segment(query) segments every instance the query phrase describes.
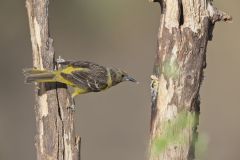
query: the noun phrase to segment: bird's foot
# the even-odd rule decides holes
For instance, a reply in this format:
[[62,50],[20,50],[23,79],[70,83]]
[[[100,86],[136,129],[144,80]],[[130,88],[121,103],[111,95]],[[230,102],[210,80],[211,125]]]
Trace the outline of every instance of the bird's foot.
[[66,62],[66,60],[65,60],[60,56],[56,59],[56,63],[59,64]]
[[76,107],[75,106],[75,102],[74,98],[71,98],[72,101],[71,102],[70,106],[67,108],[74,112]]
[[72,62],[71,60],[67,60],[63,59],[60,55],[56,60],[57,67],[58,66],[60,67],[68,65]]
[[74,112],[76,107],[75,104],[73,104],[71,105],[66,109],[72,110],[70,111]]
[[63,68],[64,65],[68,64],[68,62],[60,56],[56,59],[56,63],[55,68],[56,66],[55,70],[60,69],[58,68]]

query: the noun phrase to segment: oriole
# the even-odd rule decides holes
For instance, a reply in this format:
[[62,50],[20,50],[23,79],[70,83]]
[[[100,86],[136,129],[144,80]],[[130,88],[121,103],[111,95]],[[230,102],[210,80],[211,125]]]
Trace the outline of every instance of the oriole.
[[74,88],[74,92],[72,94],[72,98],[80,94],[91,92],[99,92],[116,85],[121,82],[126,81],[138,82],[131,77],[125,72],[117,68],[111,67],[104,67],[95,63],[86,61],[66,61],[62,59],[56,63],[61,64],[62,68],[58,70],[41,70],[32,68],[24,69],[23,72],[25,76],[25,83],[42,82],[58,82],[66,84]]

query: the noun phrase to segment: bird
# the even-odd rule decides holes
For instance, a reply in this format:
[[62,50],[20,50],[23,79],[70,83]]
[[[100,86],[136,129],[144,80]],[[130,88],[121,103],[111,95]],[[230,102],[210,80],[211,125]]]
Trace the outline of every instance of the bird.
[[135,79],[130,76],[124,71],[120,69],[113,67],[105,67],[92,62],[87,61],[65,60],[59,57],[56,61],[58,65],[61,65],[61,68],[57,70],[45,70],[47,69],[42,70],[34,68],[23,69],[23,73],[25,77],[25,83],[31,83],[38,82],[36,83],[58,82],[63,83],[67,85],[72,87],[74,91],[71,95],[72,99],[73,98],[78,95],[91,92],[99,92],[105,90],[122,82],[127,81],[138,83]]

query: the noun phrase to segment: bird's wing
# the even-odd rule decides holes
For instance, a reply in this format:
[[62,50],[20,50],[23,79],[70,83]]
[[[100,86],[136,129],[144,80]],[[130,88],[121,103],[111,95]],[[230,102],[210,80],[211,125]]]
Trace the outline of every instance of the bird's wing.
[[89,69],[94,67],[95,66],[99,66],[99,65],[92,62],[84,61],[72,61],[68,64],[74,68],[89,68]]
[[108,85],[107,86],[108,73],[106,68],[98,65],[94,63],[79,61],[78,61],[71,64],[71,67],[76,68],[87,68],[87,70],[75,70],[73,71],[69,74],[61,74],[63,77],[77,86],[81,88],[85,89],[89,91],[97,92],[102,90],[106,88]]
[[57,59],[57,64],[58,64],[68,67],[70,66],[74,68],[90,68],[90,66],[94,64],[94,65],[98,65],[96,64],[91,62],[85,61],[79,61],[69,60],[59,59],[58,61]]
[[91,64],[91,66],[88,71],[74,71],[70,74],[72,74],[74,79],[78,79],[83,84],[84,82],[84,86],[90,89],[90,90],[95,92],[100,91],[106,88],[107,87],[107,83],[108,75],[107,70],[103,67],[97,65],[97,66]]

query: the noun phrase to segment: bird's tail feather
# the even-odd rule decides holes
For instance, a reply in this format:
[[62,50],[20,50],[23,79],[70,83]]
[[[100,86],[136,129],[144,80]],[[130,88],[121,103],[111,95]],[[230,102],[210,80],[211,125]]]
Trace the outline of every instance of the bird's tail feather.
[[56,75],[56,72],[54,71],[45,70],[41,70],[29,68],[28,69],[24,69],[23,72],[23,73],[25,77],[25,81],[26,83],[41,82],[55,82],[56,80],[54,79]]

